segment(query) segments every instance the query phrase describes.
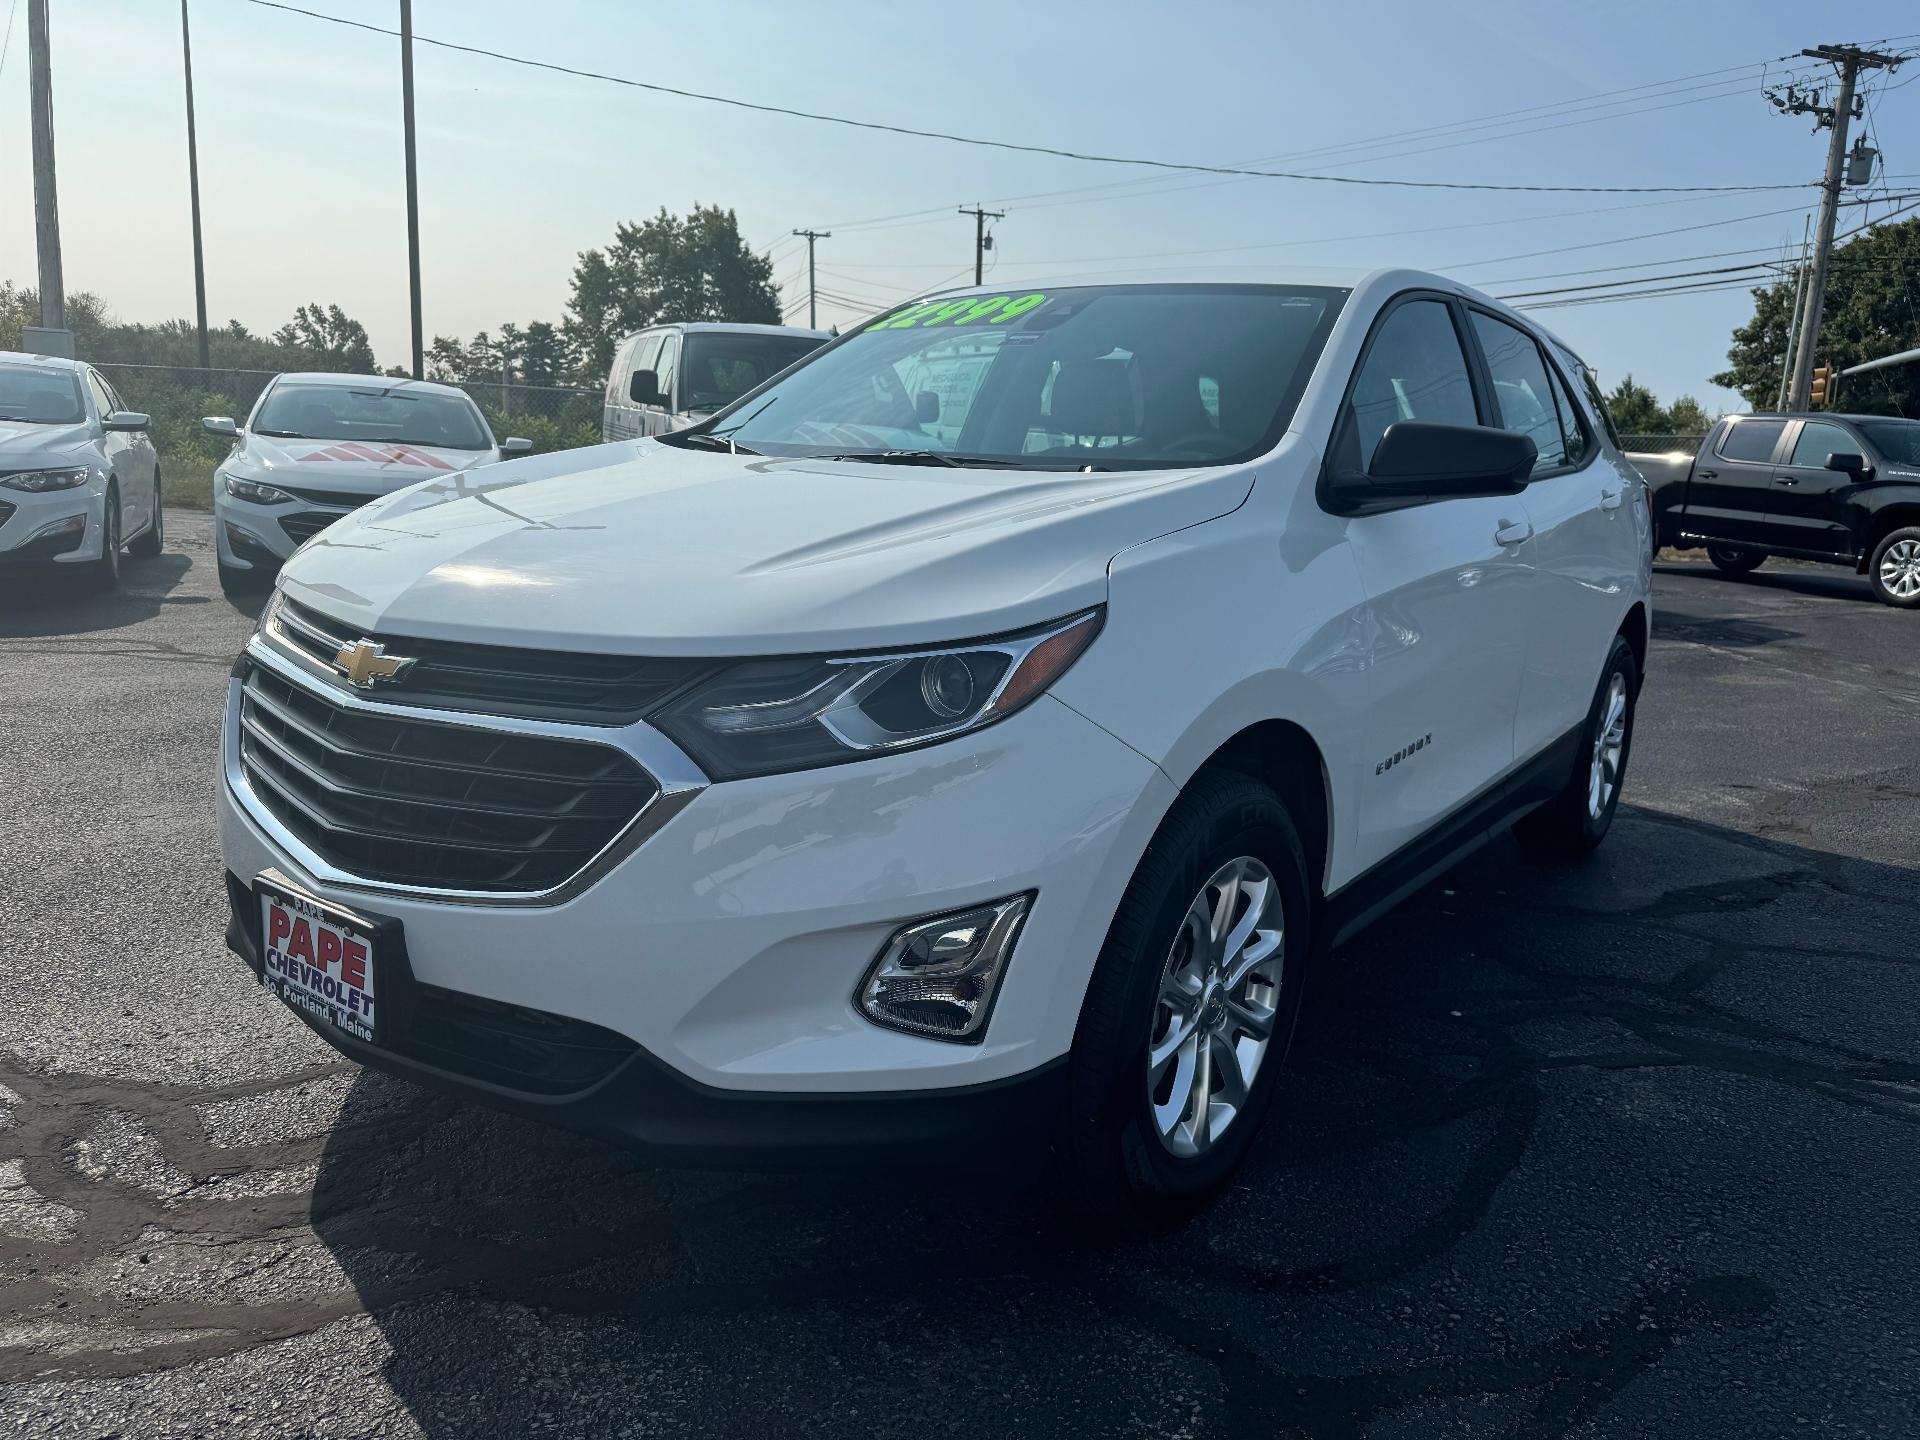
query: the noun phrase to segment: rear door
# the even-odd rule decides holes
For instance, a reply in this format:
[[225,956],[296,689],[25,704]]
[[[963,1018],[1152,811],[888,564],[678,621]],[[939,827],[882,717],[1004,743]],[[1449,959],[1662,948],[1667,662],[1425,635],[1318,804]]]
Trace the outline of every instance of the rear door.
[[[1449,500],[1347,519],[1346,535],[1368,597],[1363,625],[1369,691],[1360,740],[1355,862],[1363,871],[1413,841],[1498,780],[1513,761],[1513,724],[1524,658],[1531,578],[1525,509],[1520,496]],[[1416,291],[1391,302],[1370,336],[1333,436],[1329,465],[1363,473],[1387,427],[1402,419],[1475,426],[1491,419],[1490,401],[1475,382],[1462,334],[1466,312],[1446,297]]]
[[1862,483],[1853,475],[1824,468],[1829,453],[1867,453],[1863,442],[1841,424],[1822,420],[1795,421],[1786,439],[1785,461],[1775,469],[1768,523],[1768,543],[1784,549],[1798,549],[1854,559],[1855,529],[1851,518]]
[[1722,422],[1722,427],[1697,460],[1688,484],[1681,527],[1688,535],[1765,546],[1768,531],[1767,516],[1771,510],[1777,454],[1783,449],[1788,421],[1763,417],[1744,417]]
[[1535,757],[1583,722],[1647,550],[1641,508],[1630,502],[1640,482],[1627,465],[1605,454],[1593,424],[1575,403],[1569,383],[1537,337],[1505,318],[1476,308],[1471,314],[1502,428],[1530,436],[1538,455],[1523,502],[1534,533],[1528,549],[1535,581],[1529,593],[1526,658],[1516,711],[1514,748],[1517,761]]

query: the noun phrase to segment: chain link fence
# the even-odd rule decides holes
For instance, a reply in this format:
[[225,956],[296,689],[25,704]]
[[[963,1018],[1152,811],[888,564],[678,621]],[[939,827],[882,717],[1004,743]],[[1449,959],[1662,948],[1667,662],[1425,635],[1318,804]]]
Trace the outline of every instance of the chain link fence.
[[1619,436],[1621,449],[1628,452],[1661,453],[1680,451],[1691,455],[1697,452],[1705,438],[1704,434],[1623,434]]
[[[120,364],[96,365],[129,408],[149,414],[169,503],[210,505],[212,473],[231,443],[201,431],[201,417],[222,414],[242,423],[277,371]],[[491,382],[458,382],[475,401],[498,439],[516,436],[531,440],[536,453],[600,443],[602,392],[596,389]]]

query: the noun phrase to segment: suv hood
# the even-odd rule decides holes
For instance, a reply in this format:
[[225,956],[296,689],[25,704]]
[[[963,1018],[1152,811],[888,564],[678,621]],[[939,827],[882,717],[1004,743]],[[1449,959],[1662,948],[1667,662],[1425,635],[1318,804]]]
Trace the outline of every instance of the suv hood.
[[1107,563],[1122,549],[1229,512],[1246,500],[1253,478],[1247,468],[1085,474],[869,464],[691,452],[646,439],[540,456],[426,482],[366,507],[317,536],[285,566],[281,584],[291,597],[368,631],[530,647],[666,655],[731,656],[938,643],[1014,630],[1105,601]]
[[248,478],[263,480],[297,494],[317,492],[349,496],[380,496],[431,476],[459,472],[493,461],[495,451],[458,449],[412,444],[278,438],[248,432],[225,463]]
[[82,463],[86,457],[77,457],[68,453],[89,446],[92,438],[88,424],[52,425],[0,421],[0,470],[17,470],[45,464]]

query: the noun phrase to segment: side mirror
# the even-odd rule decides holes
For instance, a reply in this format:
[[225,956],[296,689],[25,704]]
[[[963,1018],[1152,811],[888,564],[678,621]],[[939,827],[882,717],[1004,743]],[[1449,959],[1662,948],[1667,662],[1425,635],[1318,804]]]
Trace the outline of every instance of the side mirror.
[[652,370],[635,370],[629,380],[629,396],[634,403],[645,405],[667,406],[669,400],[660,390],[657,374]]
[[500,443],[499,449],[503,456],[524,454],[532,452],[533,442],[529,439],[522,437],[508,437]]
[[144,432],[150,429],[152,419],[148,414],[124,410],[114,412],[106,416],[102,422],[104,430],[118,432]]
[[1328,496],[1343,513],[1356,514],[1448,499],[1513,495],[1524,490],[1537,458],[1537,448],[1529,436],[1488,427],[1451,425],[1401,420],[1389,426],[1377,446],[1367,474],[1331,475],[1327,487]]
[[930,391],[922,391],[915,394],[914,403],[917,422],[924,424],[936,424],[941,420],[942,406],[938,395]]
[[235,422],[231,417],[221,416],[209,416],[202,419],[201,424],[202,430],[211,435],[233,438],[237,438],[239,433]]
[[1872,475],[1872,467],[1868,464],[1863,455],[1857,452],[1834,452],[1827,455],[1824,464],[1825,470],[1847,473],[1857,479],[1863,479]]

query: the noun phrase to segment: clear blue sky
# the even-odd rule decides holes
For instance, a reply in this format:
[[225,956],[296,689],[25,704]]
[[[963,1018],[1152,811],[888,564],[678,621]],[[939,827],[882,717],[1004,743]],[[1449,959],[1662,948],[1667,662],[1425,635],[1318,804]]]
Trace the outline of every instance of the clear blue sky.
[[[1497,293],[1615,278],[1562,272],[1644,263],[1650,273],[1730,264],[1718,251],[1797,247],[1811,193],[1681,197],[1484,194],[1175,176],[888,136],[648,94],[421,46],[416,61],[426,325],[430,336],[561,316],[576,252],[606,242],[618,221],[707,202],[733,206],[751,243],[771,250],[789,299],[804,293],[797,225],[835,230],[821,246],[822,287],[870,308],[949,278],[971,263],[972,221],[950,210],[980,200],[999,210],[996,278],[1013,282],[1159,252],[1222,249],[1204,263],[1405,263],[1454,273]],[[677,6],[586,0],[415,0],[418,34],[773,103],[984,136],[1216,164],[1266,160],[1764,60],[1815,44],[1920,32],[1911,1],[1573,5],[1375,0],[1359,5],[970,2],[967,6],[712,0]],[[397,41],[233,0],[192,0],[210,312],[270,330],[305,300],[336,302],[367,324],[382,364],[405,363],[407,308]],[[97,290],[127,320],[189,315],[193,306],[177,7],[169,0],[52,0],[56,125],[68,288]],[[1756,184],[1817,179],[1825,142],[1763,102],[1756,74],[1687,81],[1591,109],[1300,159],[1286,167],[1382,177],[1590,185]],[[1742,289],[1542,312],[1611,382],[1629,370],[1667,399],[1688,391],[1716,410],[1737,402],[1707,385],[1750,301]],[[20,1],[0,87],[0,278],[34,279],[24,0]],[[1920,60],[1893,79],[1873,118],[1894,184],[1920,184],[1920,85]],[[395,25],[394,0],[305,0],[311,9]],[[1651,239],[1631,236],[1801,208]],[[822,323],[866,313],[835,302]],[[928,209],[908,223],[852,223]]]

